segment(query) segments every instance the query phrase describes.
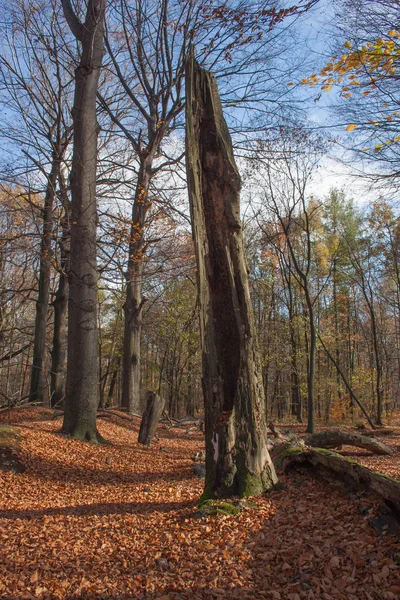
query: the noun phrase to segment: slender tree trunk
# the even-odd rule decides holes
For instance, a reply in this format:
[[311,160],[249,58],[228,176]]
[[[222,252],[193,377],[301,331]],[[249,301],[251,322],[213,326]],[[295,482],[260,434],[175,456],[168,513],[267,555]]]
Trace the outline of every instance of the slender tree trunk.
[[307,433],[314,433],[315,429],[315,402],[314,398],[315,392],[314,393],[315,383],[315,359],[316,355],[317,333],[314,313],[312,301],[307,287],[304,288],[309,319],[310,329],[310,336],[309,355],[307,379],[308,399],[308,408]]
[[290,378],[291,398],[291,414],[296,416],[299,423],[302,423],[302,406],[301,399],[300,382],[298,373],[297,354],[297,344],[296,333],[293,321],[294,315],[293,313],[289,315],[289,324],[291,348],[291,374]]
[[60,406],[65,398],[66,392],[66,364],[67,342],[67,316],[68,294],[68,282],[66,274],[60,271],[59,278],[59,283],[53,303],[54,309],[54,327],[52,357],[51,384],[51,406]]
[[111,345],[111,349],[109,351],[107,359],[107,365],[104,374],[101,379],[101,402],[100,406],[104,409],[108,399],[108,395],[106,398],[106,388],[108,383],[109,375],[113,376],[112,368],[115,363],[118,362],[118,370],[119,368],[120,360],[119,356],[116,362],[115,357],[117,342],[117,330],[119,326],[120,316],[120,312],[118,309],[117,315],[113,329]]
[[60,157],[54,152],[51,171],[49,175],[48,180],[44,203],[43,214],[43,227],[40,257],[38,298],[36,304],[36,311],[34,341],[33,360],[30,387],[30,395],[29,400],[32,402],[41,402],[45,401],[47,386],[47,376],[45,368],[46,339],[48,312],[50,297],[51,271],[52,265],[51,266],[53,252],[52,248],[53,218],[53,208],[58,176],[60,171]]
[[51,385],[51,406],[63,406],[66,393],[66,367],[67,345],[67,312],[69,289],[67,273],[69,267],[70,225],[68,200],[64,197],[65,212],[62,222],[62,234],[60,246],[60,261],[59,284],[53,301],[54,315],[54,322],[52,352]]
[[[335,334],[335,349],[336,361],[339,366],[341,362],[340,358],[339,328],[339,315],[337,295],[337,261],[336,256],[333,261],[332,273],[333,287],[334,318]],[[340,401],[342,396],[340,376],[338,372],[336,374],[336,379],[337,395]]]
[[240,179],[233,156],[230,136],[223,115],[215,78],[208,72],[201,69],[192,56],[187,61],[186,82],[186,154],[189,194],[198,271],[201,337],[203,356],[203,387],[205,406],[206,474],[204,497],[250,496],[258,494],[274,485],[277,479],[267,448],[267,430],[264,413],[264,395],[244,253],[240,213]]
[[140,413],[140,395],[141,361],[140,350],[143,306],[147,298],[141,296],[145,246],[144,241],[144,229],[146,216],[151,204],[148,199],[148,195],[152,172],[153,154],[140,158],[140,169],[133,207],[129,249],[128,266],[126,276],[127,285],[126,292],[126,300],[124,306],[124,316],[123,369],[122,394],[122,406],[128,413],[135,414]]
[[115,367],[113,371],[110,385],[107,398],[107,405],[112,405],[112,400],[117,381],[120,368],[121,361],[121,357],[119,356],[118,355]]
[[372,301],[370,305],[369,304],[371,318],[372,328],[372,333],[373,349],[375,358],[376,372],[376,396],[377,400],[376,411],[376,421],[377,425],[382,425],[383,392],[382,389],[382,362],[379,349],[379,344],[375,310]]
[[62,0],[64,12],[72,31],[82,45],[81,59],[75,73],[76,82],[73,112],[74,138],[74,146],[71,176],[72,208],[70,262],[69,280],[70,288],[68,310],[68,352],[66,400],[63,427],[64,432],[76,438],[97,441],[101,440],[96,427],[96,417],[99,399],[98,329],[97,316],[97,279],[96,246],[97,220],[96,191],[97,140],[99,128],[96,115],[96,97],[101,66],[104,52],[103,39],[105,0],[88,0],[85,24],[81,24],[73,12],[70,0]]

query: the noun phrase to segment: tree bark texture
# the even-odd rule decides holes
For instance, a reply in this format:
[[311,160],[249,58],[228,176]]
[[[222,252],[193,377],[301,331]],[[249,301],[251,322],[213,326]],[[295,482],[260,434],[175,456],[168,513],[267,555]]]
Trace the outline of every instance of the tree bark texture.
[[199,67],[192,54],[187,61],[186,82],[186,161],[192,224],[198,271],[201,337],[203,361],[203,389],[205,406],[206,474],[204,498],[212,497],[247,496],[258,494],[274,485],[277,479],[267,448],[267,431],[264,412],[264,394],[245,262],[240,214],[240,178],[233,156],[231,140],[223,115],[215,77]]
[[[66,366],[67,344],[67,317],[68,295],[68,278],[63,268],[59,274],[59,284],[53,301],[54,313],[54,324],[52,354],[51,387],[51,407],[61,406],[65,398],[66,392]],[[67,267],[68,259],[67,257],[65,266]],[[62,257],[61,264],[64,262]]]
[[96,427],[96,415],[99,402],[98,328],[97,321],[97,280],[96,247],[97,214],[96,199],[96,177],[98,125],[96,115],[96,97],[103,54],[103,37],[105,6],[105,0],[88,0],[85,23],[81,24],[73,11],[69,0],[63,0],[64,12],[72,31],[82,45],[81,59],[75,73],[75,94],[73,112],[74,138],[74,148],[71,175],[70,179],[72,196],[71,217],[71,236],[69,282],[68,325],[68,355],[66,401],[63,428],[64,432],[76,438],[96,441],[100,440]]
[[155,433],[159,421],[161,417],[165,402],[159,395],[151,391],[148,391],[146,405],[142,418],[138,438],[138,442],[143,445],[150,446],[151,440]]
[[126,291],[126,298],[124,306],[124,334],[123,357],[122,393],[122,407],[130,414],[140,413],[141,365],[141,342],[142,314],[145,301],[141,294],[145,247],[144,234],[145,219],[151,204],[148,198],[149,189],[152,173],[153,153],[140,158],[140,167],[138,180],[132,212],[132,223],[130,237],[128,265],[126,275],[127,286]]
[[336,474],[343,481],[349,482],[353,487],[365,489],[374,493],[390,507],[397,515],[400,514],[400,481],[391,478],[353,461],[348,460],[340,455],[330,451],[317,448],[310,448],[303,451],[301,448],[297,449],[292,446],[282,464],[285,471],[292,465],[307,463],[315,467],[321,467]]
[[50,296],[52,248],[53,218],[53,207],[56,190],[57,179],[60,169],[60,157],[54,153],[52,167],[48,179],[43,210],[43,227],[40,256],[38,295],[36,305],[33,359],[30,386],[30,395],[29,400],[36,403],[44,401],[46,397],[47,385],[47,374],[45,368],[46,340],[48,312]]
[[379,441],[378,439],[360,435],[358,434],[333,430],[330,430],[309,436],[304,440],[307,446],[322,448],[336,448],[342,445],[348,445],[362,448],[379,455],[389,455],[393,454],[393,449]]
[[64,177],[60,176],[60,185],[62,196],[62,200],[64,207],[64,214],[61,221],[62,234],[60,242],[60,260],[59,281],[53,302],[54,314],[53,341],[51,357],[52,361],[51,370],[51,407],[64,407],[64,402],[66,394],[66,368],[67,346],[67,323],[69,287],[67,274],[69,269],[70,239],[70,207]]

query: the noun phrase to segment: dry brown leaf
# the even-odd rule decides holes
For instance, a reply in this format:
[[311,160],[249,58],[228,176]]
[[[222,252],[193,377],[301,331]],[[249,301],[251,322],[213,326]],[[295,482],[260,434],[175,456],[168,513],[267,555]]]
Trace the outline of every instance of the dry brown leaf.
[[39,574],[37,570],[31,575],[30,579],[30,583],[32,583],[32,584],[37,582],[39,578]]

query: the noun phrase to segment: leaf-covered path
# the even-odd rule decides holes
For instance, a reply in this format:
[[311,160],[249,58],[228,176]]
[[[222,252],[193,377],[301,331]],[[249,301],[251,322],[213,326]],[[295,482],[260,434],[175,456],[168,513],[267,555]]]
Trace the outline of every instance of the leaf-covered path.
[[[112,442],[112,446],[96,446],[71,440],[59,434],[60,421],[28,419],[46,411],[15,410],[11,418],[22,435],[21,452],[27,469],[24,473],[0,472],[0,597],[11,599],[46,598],[63,599],[84,598],[124,599],[245,598],[349,600],[376,599],[398,600],[400,593],[400,548],[398,539],[385,534],[381,538],[369,524],[377,509],[372,499],[345,494],[338,484],[321,482],[302,472],[281,479],[284,488],[254,500],[256,505],[233,517],[222,516],[194,519],[195,507],[202,490],[202,482],[193,476],[191,456],[204,445],[199,434],[185,435],[183,430],[159,430],[161,440],[148,450],[137,444],[137,424],[114,417],[98,420],[101,434]],[[391,461],[393,473],[399,464],[398,451]],[[3,422],[11,417],[2,415]]]

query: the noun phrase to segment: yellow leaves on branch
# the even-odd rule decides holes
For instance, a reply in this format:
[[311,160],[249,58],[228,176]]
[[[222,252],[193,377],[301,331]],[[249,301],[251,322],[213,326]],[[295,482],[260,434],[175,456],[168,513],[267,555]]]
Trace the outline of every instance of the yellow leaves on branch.
[[[360,77],[368,76],[367,81],[362,81],[365,85],[370,86],[374,89],[376,81],[397,71],[395,64],[400,58],[400,31],[391,30],[387,36],[396,36],[398,40],[378,38],[374,43],[370,42],[360,48],[343,55],[339,58],[335,57],[321,70],[319,74],[314,73],[310,77],[303,79],[300,83],[312,86],[321,83],[321,88],[329,91],[333,84],[337,85],[342,83],[344,76],[348,79],[349,85],[361,85]],[[350,42],[346,42],[344,45],[346,49],[352,50],[352,46]],[[346,91],[347,87],[343,84],[342,91]]]
[[[341,86],[341,96],[348,99],[357,87],[362,85],[364,89],[360,96],[365,97],[371,94],[373,90],[377,90],[379,81],[392,76],[397,72],[397,65],[400,60],[400,30],[391,29],[387,34],[387,38],[377,38],[374,42],[370,42],[358,49],[353,49],[351,42],[345,41],[344,46],[349,52],[339,57],[334,57],[318,74],[314,73],[300,82],[300,84],[313,86],[320,85],[322,90],[328,92],[335,86]],[[397,117],[397,112],[385,117],[387,121],[393,121],[393,117]],[[349,124],[345,130],[350,131],[355,130],[356,124]],[[385,143],[397,142],[399,138],[397,137]],[[374,147],[377,152],[384,144]]]

